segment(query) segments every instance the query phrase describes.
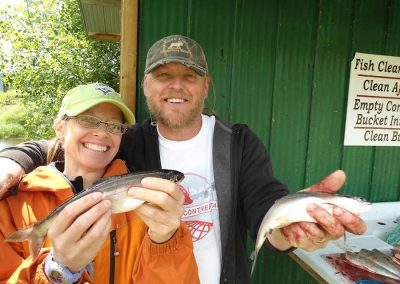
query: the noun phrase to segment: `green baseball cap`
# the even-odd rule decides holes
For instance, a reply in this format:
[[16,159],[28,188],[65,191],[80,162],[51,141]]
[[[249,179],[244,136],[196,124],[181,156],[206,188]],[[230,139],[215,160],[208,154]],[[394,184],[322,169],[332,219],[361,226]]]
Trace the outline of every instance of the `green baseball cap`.
[[180,35],[171,35],[161,39],[152,45],[147,54],[145,72],[143,73],[148,74],[159,66],[163,64],[175,62],[176,63],[180,63],[196,71],[199,75],[204,76],[208,71],[208,66],[202,47],[195,41],[187,37]]
[[110,103],[118,107],[122,112],[124,116],[125,122],[131,125],[135,123],[135,118],[132,112],[124,103],[120,94],[116,92],[110,87],[106,85],[99,83],[91,83],[93,84],[80,85],[68,91],[63,99],[61,107],[58,114],[58,117],[62,117],[64,115],[70,116],[74,116],[78,115],[87,110],[99,104],[104,103]]

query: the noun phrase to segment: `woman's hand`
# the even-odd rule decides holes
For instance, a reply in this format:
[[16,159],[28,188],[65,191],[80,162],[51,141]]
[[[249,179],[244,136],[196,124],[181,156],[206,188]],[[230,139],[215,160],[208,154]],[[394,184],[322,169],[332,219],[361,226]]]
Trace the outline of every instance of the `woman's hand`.
[[71,203],[62,210],[51,225],[48,232],[48,237],[52,244],[53,248],[53,260],[69,268],[72,272],[76,272],[82,269],[94,259],[108,235],[111,224],[111,201],[102,199],[102,193],[96,192],[85,196]]
[[139,215],[149,228],[148,233],[152,241],[156,243],[162,243],[168,241],[175,233],[179,227],[184,211],[183,206],[184,196],[178,185],[171,181],[158,178],[149,177],[143,179],[141,183],[143,187],[134,187],[129,190],[128,194],[138,199],[146,201],[143,205],[136,209],[136,213]]

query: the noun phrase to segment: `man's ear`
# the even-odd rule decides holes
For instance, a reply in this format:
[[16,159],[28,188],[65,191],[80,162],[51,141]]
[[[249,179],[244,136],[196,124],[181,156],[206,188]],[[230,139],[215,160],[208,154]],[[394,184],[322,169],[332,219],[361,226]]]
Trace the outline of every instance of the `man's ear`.
[[148,80],[149,80],[148,74],[145,74],[144,76],[142,85],[144,94],[147,98],[146,92],[147,93],[146,89],[148,88],[148,82],[149,84]]
[[207,74],[205,78],[204,87],[204,93],[205,97],[204,97],[205,99],[208,98],[209,87],[211,82],[211,77]]

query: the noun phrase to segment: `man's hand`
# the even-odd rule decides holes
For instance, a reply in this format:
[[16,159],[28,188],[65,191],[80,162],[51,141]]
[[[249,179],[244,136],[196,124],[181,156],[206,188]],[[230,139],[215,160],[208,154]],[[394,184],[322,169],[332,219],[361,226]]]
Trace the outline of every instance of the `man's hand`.
[[151,240],[156,243],[162,243],[168,241],[175,233],[179,227],[184,211],[183,206],[184,196],[178,185],[168,180],[157,178],[144,178],[142,181],[142,187],[134,187],[129,190],[128,194],[138,199],[146,201],[143,205],[136,209],[136,213],[139,215],[149,228],[148,233]]
[[48,233],[48,237],[53,246],[53,259],[57,262],[69,268],[71,271],[76,272],[83,268],[94,259],[108,235],[111,224],[111,201],[102,199],[102,193],[96,192],[87,195],[75,201],[64,208],[58,215],[50,227]]
[[0,177],[0,200],[10,195],[9,189],[10,189],[15,186],[23,174],[25,173],[24,170],[19,164],[12,160],[7,158],[0,158],[0,170],[1,168]]
[[[326,247],[329,241],[338,239],[344,235],[345,231],[348,231],[354,234],[363,234],[366,230],[366,225],[362,219],[342,208],[336,207],[333,210],[333,214],[330,214],[324,209],[315,204],[310,204],[306,211],[319,223],[300,222],[295,223],[281,229],[280,232],[291,246],[301,248],[308,251],[313,251],[320,248]],[[344,185],[346,178],[345,173],[341,170],[337,170],[316,184],[301,191],[307,191],[335,193]]]

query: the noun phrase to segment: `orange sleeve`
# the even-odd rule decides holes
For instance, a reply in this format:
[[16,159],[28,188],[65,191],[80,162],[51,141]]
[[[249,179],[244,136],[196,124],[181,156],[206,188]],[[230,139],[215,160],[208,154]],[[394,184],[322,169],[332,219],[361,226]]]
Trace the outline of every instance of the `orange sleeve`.
[[40,275],[40,272],[38,268],[44,258],[47,255],[48,249],[43,249],[37,261],[32,263],[31,258],[29,255],[28,242],[6,242],[5,237],[17,230],[14,220],[14,215],[12,214],[11,207],[7,200],[2,200],[0,203],[0,216],[2,216],[0,223],[0,283],[33,283],[48,283],[48,281],[44,275],[44,281],[36,281],[35,275],[38,270]]
[[16,268],[6,283],[34,283],[41,284],[39,283],[47,284],[49,283],[42,269],[43,264],[46,257],[50,249],[44,249],[40,254],[37,260],[33,264],[30,257],[24,259],[22,263]]
[[0,217],[1,215],[0,227],[0,283],[7,283],[8,280],[14,272],[25,260],[24,254],[25,256],[24,244],[20,242],[6,242],[5,239],[8,235],[16,231],[15,225],[11,216],[10,208],[6,200],[2,200],[0,203]]
[[[37,260],[33,264],[29,253],[28,242],[6,242],[4,238],[17,230],[14,221],[14,217],[11,211],[10,205],[5,199],[0,202],[0,214],[1,218],[0,223],[0,284],[9,283],[38,283],[36,284],[44,283],[48,284],[49,282],[43,270],[44,260],[50,251],[50,247],[44,248],[41,251]],[[79,283],[87,283],[91,282],[90,276],[85,272]]]
[[[3,283],[25,283],[46,284],[50,283],[45,274],[44,270],[44,266],[46,257],[50,252],[50,247],[42,250],[36,262],[34,263],[31,262],[31,257],[27,258],[14,272],[7,282]],[[88,273],[85,270],[80,280],[76,283],[82,284],[93,283]]]
[[4,232],[0,232],[0,282],[1,284],[5,283],[15,270],[24,260],[17,252],[16,249],[19,246],[14,246],[14,247],[9,243],[4,241],[5,237],[3,233]]
[[193,245],[191,235],[189,230],[184,222],[182,222],[178,230],[175,234],[168,242],[161,244],[153,243],[147,233],[144,238],[137,256],[133,273],[133,283],[157,283],[161,284],[166,283],[183,284],[200,283],[199,279],[197,266],[193,252]]

